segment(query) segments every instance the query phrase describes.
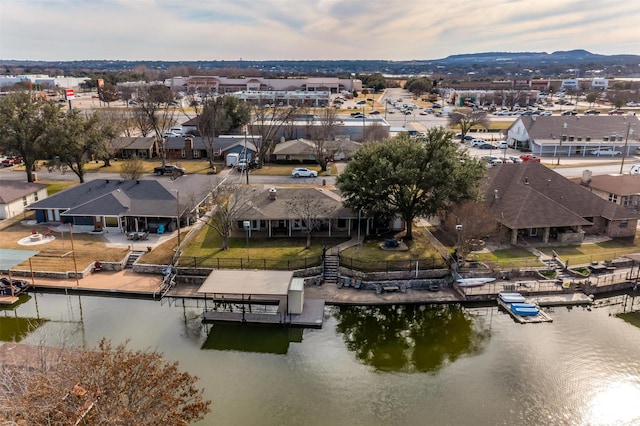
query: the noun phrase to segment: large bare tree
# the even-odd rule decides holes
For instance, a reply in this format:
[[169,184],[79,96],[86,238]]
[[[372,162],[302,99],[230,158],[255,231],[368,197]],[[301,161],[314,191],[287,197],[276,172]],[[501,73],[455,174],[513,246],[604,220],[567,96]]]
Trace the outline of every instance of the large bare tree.
[[161,84],[155,84],[140,89],[139,93],[138,104],[135,109],[139,112],[137,117],[141,124],[140,128],[144,137],[146,135],[143,129],[149,129],[155,134],[158,144],[160,152],[159,153],[163,166],[166,165],[166,152],[165,145],[166,139],[165,135],[176,122],[176,107],[172,105],[174,98],[173,94],[169,88]]
[[339,150],[339,146],[334,141],[335,135],[339,127],[340,121],[335,110],[331,108],[324,108],[319,115],[315,115],[307,121],[307,133],[309,140],[311,140],[314,146],[314,155],[322,171],[326,171],[329,158],[333,157],[333,154]]
[[306,248],[311,247],[311,236],[314,230],[316,229],[331,216],[332,212],[326,205],[318,201],[318,196],[306,195],[297,195],[287,201],[287,205],[291,214],[303,224],[306,237]]
[[271,151],[273,147],[277,142],[276,136],[284,124],[295,116],[297,112],[297,108],[288,106],[263,106],[257,104],[253,106],[251,114],[252,116],[251,121],[248,127],[250,134],[260,137],[254,140],[257,149],[258,165],[260,168],[264,162],[266,157]]
[[488,119],[485,111],[475,110],[465,108],[463,109],[459,109],[451,113],[449,117],[449,126],[460,126],[461,140],[464,141],[464,136],[475,126],[479,126],[485,129],[488,125]]
[[228,250],[228,240],[233,229],[233,223],[240,218],[251,209],[255,195],[254,188],[248,186],[235,183],[231,183],[215,179],[213,183],[211,192],[213,200],[214,206],[210,219],[205,223],[210,227],[222,238],[222,250]]

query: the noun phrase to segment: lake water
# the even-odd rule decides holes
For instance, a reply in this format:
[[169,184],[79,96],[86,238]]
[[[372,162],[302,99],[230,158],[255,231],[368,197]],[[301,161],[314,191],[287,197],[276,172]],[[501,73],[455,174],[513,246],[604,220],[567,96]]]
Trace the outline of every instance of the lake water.
[[164,305],[150,300],[35,293],[14,309],[0,309],[0,340],[19,339],[28,344],[55,344],[64,340],[89,348],[104,336],[118,343],[130,338],[133,349],[154,348],[164,353],[167,359],[180,361],[181,367],[200,377],[207,397],[213,401],[212,412],[202,424],[221,425],[569,425],[640,425],[640,329],[615,314],[627,309],[640,309],[640,298],[621,296],[598,300],[598,305],[625,302],[596,308],[556,308],[550,312],[554,323],[519,325],[495,307],[428,306],[348,308],[327,307],[323,329],[297,329],[201,324],[195,300]]

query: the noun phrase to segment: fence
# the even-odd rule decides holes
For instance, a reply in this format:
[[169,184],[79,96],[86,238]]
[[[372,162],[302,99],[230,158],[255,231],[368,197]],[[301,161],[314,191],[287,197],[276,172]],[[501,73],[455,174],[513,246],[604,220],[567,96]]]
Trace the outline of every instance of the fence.
[[340,255],[340,265],[350,269],[365,272],[380,272],[403,271],[425,270],[438,269],[446,266],[445,262],[439,258],[407,259],[401,260],[369,261],[347,257]]
[[304,269],[320,266],[322,258],[320,256],[303,258],[289,259],[258,259],[236,258],[200,257],[191,257],[183,256],[179,258],[179,263],[177,266],[189,268],[237,269],[243,270],[247,269],[256,270],[284,270],[288,271]]

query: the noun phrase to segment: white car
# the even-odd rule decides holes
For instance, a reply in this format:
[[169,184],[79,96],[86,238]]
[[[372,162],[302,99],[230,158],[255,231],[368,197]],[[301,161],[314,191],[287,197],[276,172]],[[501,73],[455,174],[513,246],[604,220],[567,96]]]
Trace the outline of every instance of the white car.
[[317,172],[306,168],[294,168],[292,171],[292,175],[294,178],[305,177],[317,177]]
[[591,155],[598,156],[615,156],[622,155],[622,152],[617,150],[609,149],[598,149],[590,152]]
[[471,140],[471,147],[478,147],[486,143],[486,141],[482,139],[477,138]]
[[507,141],[501,141],[499,142],[498,143],[498,149],[506,149],[508,148],[508,144]]

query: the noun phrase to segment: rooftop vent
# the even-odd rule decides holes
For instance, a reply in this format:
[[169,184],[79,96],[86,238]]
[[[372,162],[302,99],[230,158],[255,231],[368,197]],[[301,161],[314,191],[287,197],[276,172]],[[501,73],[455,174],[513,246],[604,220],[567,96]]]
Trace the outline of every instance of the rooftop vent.
[[276,188],[273,188],[273,187],[269,189],[269,199],[272,200],[276,200],[277,198],[277,192]]

